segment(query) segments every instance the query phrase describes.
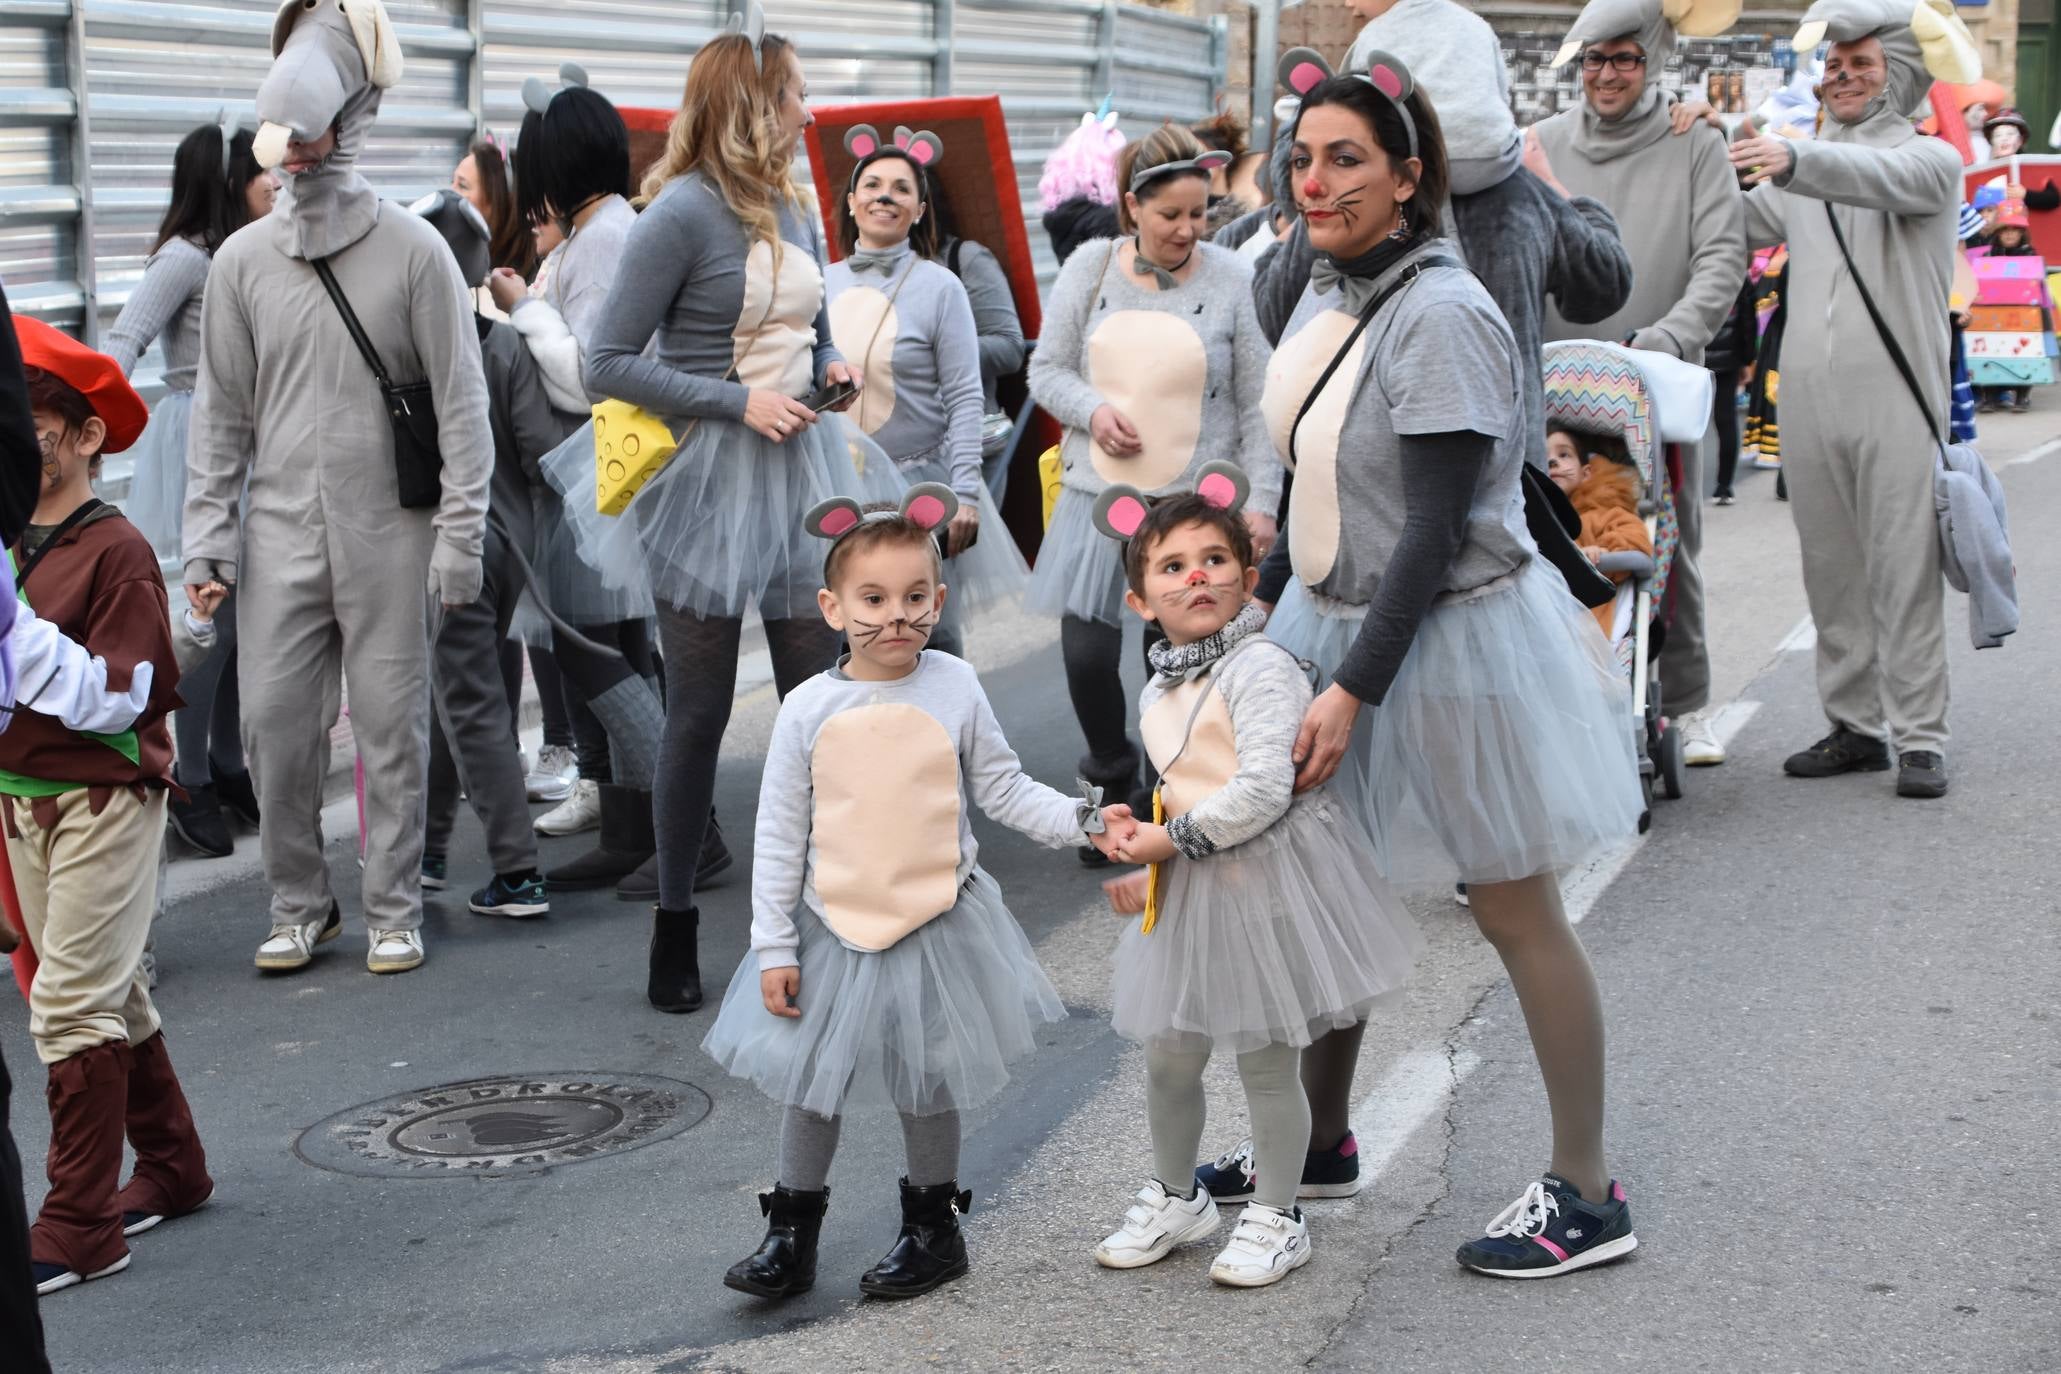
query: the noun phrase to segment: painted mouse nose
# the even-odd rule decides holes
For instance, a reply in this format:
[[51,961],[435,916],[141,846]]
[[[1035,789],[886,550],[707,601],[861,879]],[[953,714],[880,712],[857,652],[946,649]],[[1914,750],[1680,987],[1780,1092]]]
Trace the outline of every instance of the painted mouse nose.
[[1319,199],[1323,192],[1323,187],[1319,180],[1314,177],[1305,179],[1302,189],[1304,197],[1309,200]]
[[1199,568],[1191,572],[1185,585],[1192,586],[1200,584],[1206,584],[1209,580],[1207,571]]

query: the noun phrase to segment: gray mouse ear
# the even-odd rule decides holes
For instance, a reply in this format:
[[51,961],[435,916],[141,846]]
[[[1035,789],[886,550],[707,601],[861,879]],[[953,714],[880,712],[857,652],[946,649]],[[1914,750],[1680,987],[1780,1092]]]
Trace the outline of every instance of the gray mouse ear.
[[533,76],[525,79],[522,86],[522,97],[524,106],[530,111],[541,115],[547,112],[551,100],[555,92],[543,78]]
[[1399,105],[1414,93],[1414,80],[1407,65],[1398,56],[1378,50],[1368,54],[1368,64],[1364,75],[1369,82]]
[[1142,524],[1150,511],[1150,504],[1146,497],[1132,486],[1118,483],[1106,488],[1096,500],[1091,517],[1096,529],[1107,537],[1120,542],[1128,541]]
[[587,88],[590,84],[590,78],[585,68],[577,63],[565,62],[559,66],[559,75],[562,88]]
[[929,131],[915,131],[903,126],[897,128],[894,141],[897,148],[908,156],[918,167],[927,168],[936,166],[942,159],[944,151],[942,140],[934,133]]
[[844,139],[845,150],[857,158],[864,159],[880,149],[881,143],[877,130],[871,124],[858,124],[847,130]]
[[751,44],[755,65],[763,69],[762,45],[765,34],[765,16],[762,6],[755,0],[744,0],[740,11],[731,14],[726,31],[742,34]]
[[1313,48],[1296,47],[1282,55],[1278,68],[1278,77],[1281,85],[1294,92],[1298,97],[1305,96],[1320,83],[1335,74],[1325,58]]
[[1195,494],[1211,506],[1233,514],[1242,513],[1250,494],[1249,478],[1243,469],[1234,464],[1223,461],[1214,461],[1204,465],[1198,472],[1195,487]]
[[819,503],[808,511],[804,518],[804,528],[810,535],[833,541],[848,533],[860,523],[863,517],[861,506],[849,497],[833,497]]
[[901,506],[901,514],[924,530],[934,530],[948,523],[962,506],[959,497],[947,486],[933,481],[915,484],[905,493]]

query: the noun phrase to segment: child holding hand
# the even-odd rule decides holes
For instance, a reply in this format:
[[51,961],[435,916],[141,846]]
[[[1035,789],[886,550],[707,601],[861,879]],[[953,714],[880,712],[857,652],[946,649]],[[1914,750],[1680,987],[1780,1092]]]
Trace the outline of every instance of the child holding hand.
[[766,1298],[788,1298],[812,1287],[832,1160],[849,1098],[883,1098],[900,1113],[906,1151],[901,1236],[887,1256],[859,1280],[862,1293],[876,1298],[911,1298],[967,1273],[968,1257],[957,1219],[971,1200],[958,1186],[959,1111],[990,1097],[1008,1081],[1008,1064],[1033,1052],[1037,1024],[1064,1019],[1064,1007],[992,878],[980,868],[966,804],[1053,848],[1092,844],[1107,851],[1131,823],[1127,809],[1069,797],[1028,777],[1002,734],[973,667],[927,647],[946,599],[936,538],[959,506],[950,488],[928,482],[909,489],[900,508],[862,509],[846,497],[824,502],[807,515],[809,531],[832,541],[818,600],[827,623],[848,637],[850,654],[788,694],[779,711],[764,768],[754,854],[752,956],[739,966],[704,1048],[731,1074],[749,1079],[783,1107],[778,1185],[760,1198],[770,1226],[759,1250],[727,1271],[726,1286]]
[[1118,1228],[1095,1249],[1096,1261],[1112,1269],[1144,1266],[1218,1229],[1216,1199],[1195,1177],[1193,1162],[1204,1128],[1203,1072],[1213,1048],[1235,1053],[1253,1121],[1247,1207],[1210,1273],[1218,1283],[1251,1288],[1274,1283],[1309,1259],[1308,1225],[1295,1201],[1309,1143],[1310,1113],[1298,1075],[1300,1053],[1318,1034],[1359,1023],[1370,1007],[1405,984],[1422,943],[1406,911],[1374,867],[1370,840],[1323,788],[1295,797],[1292,748],[1312,693],[1304,665],[1262,633],[1265,615],[1250,599],[1257,576],[1250,533],[1240,514],[1247,490],[1242,471],[1215,463],[1200,472],[1195,493],[1150,504],[1132,488],[1114,487],[1097,501],[1096,519],[1105,534],[1125,541],[1126,604],[1167,635],[1149,651],[1154,672],[1141,701],[1141,734],[1160,778],[1153,818],[1114,840],[1116,858],[1153,865],[1146,914],[1124,934],[1116,959],[1113,1027],[1146,1047],[1148,1109],[1156,1168]]

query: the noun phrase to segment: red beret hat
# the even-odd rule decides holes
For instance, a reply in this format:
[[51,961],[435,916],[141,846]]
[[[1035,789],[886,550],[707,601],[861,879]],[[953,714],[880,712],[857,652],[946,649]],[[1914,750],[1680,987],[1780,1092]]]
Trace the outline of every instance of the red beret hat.
[[14,320],[23,366],[39,368],[60,378],[84,395],[107,429],[103,453],[120,453],[134,445],[149,420],[147,408],[116,362],[39,320],[15,314]]

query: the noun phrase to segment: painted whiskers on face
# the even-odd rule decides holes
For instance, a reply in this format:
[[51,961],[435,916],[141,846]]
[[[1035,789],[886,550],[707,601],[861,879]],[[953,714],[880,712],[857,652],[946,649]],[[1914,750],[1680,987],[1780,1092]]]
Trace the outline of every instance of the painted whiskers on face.
[[866,621],[855,614],[849,615],[850,635],[855,645],[870,649],[892,629],[898,637],[903,634],[914,635],[926,644],[934,631],[941,616],[934,596],[928,600],[926,608],[913,619],[899,618],[878,623]]

